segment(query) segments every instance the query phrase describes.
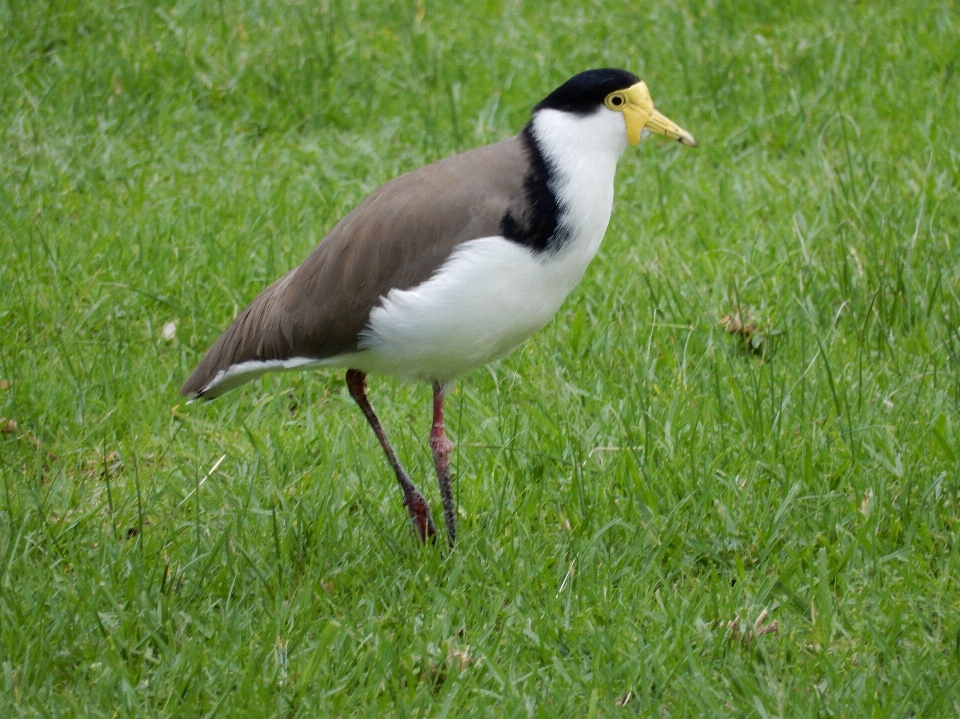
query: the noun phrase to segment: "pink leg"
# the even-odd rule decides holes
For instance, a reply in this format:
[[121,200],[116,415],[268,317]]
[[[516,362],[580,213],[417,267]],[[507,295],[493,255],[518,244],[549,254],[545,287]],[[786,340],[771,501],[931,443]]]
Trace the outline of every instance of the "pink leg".
[[428,538],[434,539],[436,532],[432,519],[428,503],[403,469],[366,395],[365,373],[358,370],[351,369],[346,372],[346,382],[351,395],[361,409],[374,432],[396,474],[398,482],[404,495],[403,501],[411,518],[415,530],[420,540],[425,542]]
[[444,387],[436,381],[433,386],[434,395],[433,404],[433,422],[429,440],[438,476],[443,505],[444,517],[450,545],[454,545],[456,538],[456,520],[455,505],[450,482],[450,456],[454,445],[447,437],[445,432],[443,411],[444,397]]

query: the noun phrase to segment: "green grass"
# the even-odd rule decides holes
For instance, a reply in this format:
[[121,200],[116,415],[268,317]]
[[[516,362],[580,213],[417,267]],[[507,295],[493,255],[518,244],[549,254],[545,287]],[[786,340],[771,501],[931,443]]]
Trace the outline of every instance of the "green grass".
[[[410,2],[136,2],[8,0],[0,5],[0,417],[17,422],[0,435],[0,713],[3,717],[362,716],[791,716],[956,716],[960,711],[960,91],[960,12],[954,2],[786,3],[437,2]],[[660,109],[699,138],[696,152],[651,140],[626,154],[620,166],[614,215],[602,251],[555,320],[512,357],[463,378],[449,405],[462,539],[453,553],[415,545],[390,470],[338,374],[322,373],[266,378],[209,405],[184,407],[175,390],[221,329],[266,283],[297,263],[363,195],[401,171],[517,132],[534,103],[575,71],[608,64],[644,76]],[[428,447],[429,389],[374,379],[372,396],[411,474],[439,508]],[[754,350],[716,323],[738,311],[758,326]],[[750,628],[764,609],[778,630],[755,637]]]

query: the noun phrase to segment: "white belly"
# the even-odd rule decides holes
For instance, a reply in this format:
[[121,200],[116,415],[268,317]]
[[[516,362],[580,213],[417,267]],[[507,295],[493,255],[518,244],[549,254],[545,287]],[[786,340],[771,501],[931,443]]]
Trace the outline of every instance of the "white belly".
[[557,254],[536,255],[519,244],[500,237],[481,238],[462,244],[430,280],[408,290],[392,290],[371,313],[368,328],[362,336],[361,351],[350,355],[350,365],[360,370],[417,380],[446,382],[470,370],[508,354],[550,320],[579,280],[602,239],[604,226],[594,238],[582,238]]

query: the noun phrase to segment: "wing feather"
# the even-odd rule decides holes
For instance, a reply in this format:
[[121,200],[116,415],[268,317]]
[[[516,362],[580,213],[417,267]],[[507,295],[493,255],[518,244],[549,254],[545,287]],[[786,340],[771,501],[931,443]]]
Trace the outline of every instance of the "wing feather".
[[409,289],[427,280],[449,257],[457,245],[470,240],[499,234],[506,215],[520,216],[525,213],[525,179],[530,167],[523,142],[519,136],[439,161],[396,178],[374,192],[337,224],[301,265],[278,279],[253,300],[220,336],[181,388],[182,395],[197,397],[232,367],[248,362],[278,362],[298,357],[319,360],[355,351],[372,309],[392,289]]

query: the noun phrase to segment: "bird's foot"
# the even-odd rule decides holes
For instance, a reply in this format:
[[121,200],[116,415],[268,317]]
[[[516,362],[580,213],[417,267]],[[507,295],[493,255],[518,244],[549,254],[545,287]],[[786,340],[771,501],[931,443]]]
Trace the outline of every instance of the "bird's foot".
[[432,518],[428,504],[422,495],[417,492],[410,492],[404,498],[404,504],[407,509],[411,519],[414,531],[422,543],[429,541],[434,542],[436,535],[436,530]]

